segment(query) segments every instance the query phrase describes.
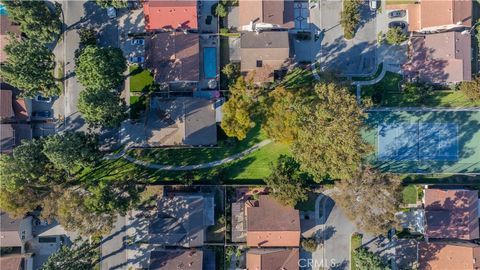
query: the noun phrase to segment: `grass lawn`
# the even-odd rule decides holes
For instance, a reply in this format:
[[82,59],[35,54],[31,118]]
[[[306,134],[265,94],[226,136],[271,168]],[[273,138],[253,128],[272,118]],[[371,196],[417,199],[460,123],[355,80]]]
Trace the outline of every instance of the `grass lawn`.
[[403,203],[406,204],[415,204],[417,201],[417,189],[416,185],[409,185],[405,187],[402,192],[403,198]]
[[352,233],[350,244],[350,253],[351,255],[350,270],[355,270],[357,269],[356,266],[354,262],[354,258],[355,256],[354,251],[362,245],[362,235],[358,233],[354,233],[353,235]]
[[130,77],[130,92],[141,92],[143,91],[154,82],[153,76],[149,70],[148,69],[144,69],[141,67],[137,65],[133,65],[129,67]]
[[147,102],[145,96],[130,96],[130,118],[133,119],[138,119],[140,115],[141,112],[146,110]]

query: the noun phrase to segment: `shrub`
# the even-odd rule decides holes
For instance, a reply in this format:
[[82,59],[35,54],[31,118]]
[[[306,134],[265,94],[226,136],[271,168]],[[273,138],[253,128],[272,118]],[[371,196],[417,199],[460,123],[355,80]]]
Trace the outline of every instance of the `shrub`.
[[406,33],[400,28],[398,27],[394,27],[396,28],[390,28],[386,34],[386,36],[385,40],[386,40],[388,44],[392,44],[396,45],[400,44],[408,39],[408,37]]
[[212,14],[218,17],[226,17],[228,14],[228,10],[226,6],[222,3],[217,3],[212,6]]
[[340,14],[341,19],[340,24],[342,25],[344,32],[344,39],[352,39],[354,36],[359,23],[361,18],[360,13],[360,0],[343,0],[343,9]]
[[317,248],[318,245],[315,239],[313,238],[308,238],[306,239],[302,239],[301,244],[302,248],[307,251],[310,252],[315,252]]
[[416,83],[407,83],[405,86],[404,91],[405,97],[408,102],[415,103],[423,103],[430,97],[433,92],[433,87],[424,83],[420,83],[418,82]]
[[466,81],[461,83],[459,87],[460,91],[461,91],[471,100],[475,101],[479,101],[480,99],[480,76],[476,76],[472,81]]

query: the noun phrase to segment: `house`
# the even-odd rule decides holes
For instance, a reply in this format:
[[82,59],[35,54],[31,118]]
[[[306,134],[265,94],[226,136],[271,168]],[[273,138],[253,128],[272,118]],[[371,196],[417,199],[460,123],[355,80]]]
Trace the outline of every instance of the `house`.
[[0,247],[2,248],[6,247],[15,248],[19,248],[22,254],[25,252],[25,243],[33,239],[32,230],[32,217],[30,216],[20,219],[13,219],[6,213],[2,211],[0,213]]
[[471,240],[480,238],[478,202],[478,191],[462,189],[453,189],[452,190],[431,188],[433,189],[424,189],[425,232],[425,239],[434,238]]
[[419,269],[433,269],[452,270],[467,269],[471,270],[480,269],[480,246],[462,246],[443,243],[427,243],[423,242],[419,244],[418,258],[419,260]]
[[12,254],[8,255],[5,255],[0,257],[0,269],[3,270],[28,270],[32,269],[32,265],[31,263],[32,259],[31,257],[20,254]]
[[162,85],[167,85],[173,83],[188,83],[193,84],[192,90],[196,89],[196,85],[199,79],[200,56],[199,55],[199,35],[194,33],[172,32],[162,32],[146,38],[146,66],[151,69],[156,82]]
[[258,201],[252,200],[247,201],[245,206],[246,210],[247,228],[247,245],[250,247],[298,247],[300,243],[300,235],[301,231],[300,226],[300,220],[299,211],[294,209],[293,207],[284,206],[268,195],[259,195]]
[[20,145],[22,140],[28,140],[32,139],[32,127],[28,124],[0,124],[0,153],[11,153],[16,146]]
[[12,34],[15,36],[19,36],[21,32],[20,29],[20,25],[16,23],[9,19],[10,18],[6,15],[0,15],[0,62],[4,62],[6,60],[7,56],[5,52],[4,51],[5,46],[9,45],[10,36],[8,35]]
[[14,118],[15,114],[14,114],[12,98],[12,91],[8,90],[3,90],[3,87],[1,91],[0,89],[0,119],[3,123],[3,121],[8,121]]
[[241,58],[241,71],[243,75],[247,75],[256,83],[271,82],[275,79],[275,74],[288,66],[291,56],[289,36],[288,32],[284,31],[267,31],[263,32],[248,32],[242,33],[241,38],[240,54]]
[[177,195],[172,197],[163,197],[158,202],[158,213],[149,221],[148,232],[148,242],[153,245],[170,246],[176,246],[190,248],[203,246],[205,237],[206,228],[214,224],[214,208],[213,197],[206,197],[198,195]]
[[176,270],[180,269],[185,270],[213,270],[215,269],[214,265],[210,265],[206,262],[214,262],[215,255],[208,252],[205,252],[200,249],[161,249],[159,250],[153,250],[150,254],[149,270]]
[[247,262],[247,270],[276,270],[280,269],[285,270],[299,270],[299,248],[287,249],[282,249],[254,248],[248,250],[246,258]]
[[452,31],[419,36],[414,36],[410,39],[409,54],[409,59],[404,68],[404,72],[407,77],[413,78],[417,78],[423,81],[436,84],[445,84],[462,82],[471,80],[471,61],[472,57],[471,52],[471,36]]
[[153,146],[163,146],[186,145],[196,146],[199,145],[215,145],[217,142],[217,134],[215,112],[213,105],[213,101],[201,98],[185,97],[179,97],[172,99],[168,99],[152,98],[148,112],[145,126],[148,134],[146,134],[147,144]]
[[472,23],[472,0],[446,0],[442,1],[430,0],[422,0],[412,4],[396,4],[392,5],[387,3],[387,9],[406,9],[408,13],[408,30],[415,32],[422,32],[427,33],[452,30],[460,28],[471,27]]
[[263,29],[263,30],[272,29],[280,29],[278,28],[289,29],[294,28],[295,24],[294,19],[294,0],[239,0],[239,25],[242,31],[253,31]]
[[146,0],[143,4],[145,19],[145,29],[148,31],[153,31],[163,29],[198,29],[197,13],[198,15],[197,6],[197,1],[193,0]]
[[29,117],[32,109],[32,100],[27,98],[20,97],[20,90],[6,83],[0,82],[0,106],[1,104],[0,113],[0,122],[4,123],[23,122],[27,122],[31,119]]

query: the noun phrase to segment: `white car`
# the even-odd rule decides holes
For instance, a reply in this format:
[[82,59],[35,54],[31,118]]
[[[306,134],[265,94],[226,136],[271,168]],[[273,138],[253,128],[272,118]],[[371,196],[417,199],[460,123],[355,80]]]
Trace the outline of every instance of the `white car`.
[[134,63],[144,63],[145,60],[143,56],[139,56],[135,57],[131,57],[129,58],[129,62]]
[[377,0],[370,0],[369,3],[370,9],[373,11],[377,10],[378,5],[377,4]]
[[144,45],[144,39],[132,39],[131,41],[131,45]]
[[116,9],[113,7],[108,7],[107,10],[107,15],[108,17],[114,19],[112,18],[116,18],[117,14]]
[[51,97],[44,97],[40,95],[37,95],[35,98],[35,100],[38,102],[42,102],[49,103],[53,100],[52,99]]

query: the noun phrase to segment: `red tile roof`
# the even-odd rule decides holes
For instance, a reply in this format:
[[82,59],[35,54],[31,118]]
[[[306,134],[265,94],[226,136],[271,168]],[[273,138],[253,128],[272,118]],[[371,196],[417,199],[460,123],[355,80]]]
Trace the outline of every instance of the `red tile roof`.
[[176,29],[180,28],[185,29],[198,29],[197,12],[197,1],[183,0],[146,0],[143,6],[145,17],[145,30],[150,31],[161,29]]
[[249,249],[247,256],[247,269],[250,270],[298,270],[299,268],[299,248],[289,249],[254,249]]
[[462,270],[467,269],[471,270],[480,269],[480,247],[459,246],[442,243],[429,243],[421,242],[419,245],[418,259],[419,258],[419,269],[430,270]]
[[0,119],[9,119],[15,117],[14,112],[12,104],[12,91],[8,90],[0,90]]
[[479,226],[478,203],[478,191],[466,190],[459,190],[426,189],[424,197],[425,199],[426,236],[433,238],[452,238],[468,240],[480,238]]

